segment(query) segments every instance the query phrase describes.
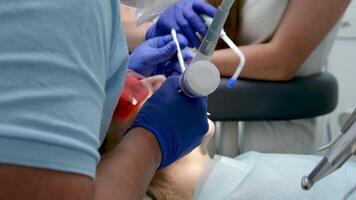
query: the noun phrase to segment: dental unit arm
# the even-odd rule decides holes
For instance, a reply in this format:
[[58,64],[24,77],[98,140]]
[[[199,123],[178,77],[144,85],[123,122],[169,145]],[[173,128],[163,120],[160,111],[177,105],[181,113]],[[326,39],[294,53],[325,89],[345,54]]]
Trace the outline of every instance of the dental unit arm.
[[223,0],[210,26],[206,35],[203,40],[201,45],[198,50],[196,55],[192,62],[183,73],[180,79],[180,85],[184,93],[188,96],[193,98],[207,96],[216,90],[219,85],[220,81],[220,74],[215,65],[211,62],[211,58],[215,50],[218,41],[220,37],[220,34],[227,19],[231,8],[235,0]]
[[322,148],[322,150],[329,149],[328,153],[322,159],[309,175],[302,178],[302,188],[305,190],[310,190],[314,183],[329,175],[341,167],[350,157],[356,153],[356,108],[342,128],[341,132],[331,143]]

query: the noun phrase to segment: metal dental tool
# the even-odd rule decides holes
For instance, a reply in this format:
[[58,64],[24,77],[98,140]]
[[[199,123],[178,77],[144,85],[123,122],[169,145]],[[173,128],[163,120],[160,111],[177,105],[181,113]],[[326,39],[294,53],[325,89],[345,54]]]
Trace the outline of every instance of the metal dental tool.
[[228,17],[231,8],[235,0],[224,0],[219,7],[217,12],[207,33],[203,40],[201,45],[198,50],[196,55],[191,64],[187,68],[182,75],[180,79],[180,85],[184,93],[188,96],[193,98],[207,96],[216,90],[219,85],[220,81],[220,74],[215,65],[210,62],[212,56],[214,52],[222,30],[225,23]]
[[313,184],[332,173],[341,167],[352,155],[356,153],[356,108],[351,115],[346,123],[341,130],[341,133],[328,145],[322,148],[323,149],[330,148],[328,152],[319,163],[308,176],[304,176],[301,183],[303,190],[310,190]]

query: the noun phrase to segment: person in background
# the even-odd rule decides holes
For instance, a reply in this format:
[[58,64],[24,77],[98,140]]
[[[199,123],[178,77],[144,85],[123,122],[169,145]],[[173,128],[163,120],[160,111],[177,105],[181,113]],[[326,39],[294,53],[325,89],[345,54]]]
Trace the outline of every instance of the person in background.
[[[338,28],[337,24],[349,4],[350,0],[335,1],[331,0],[319,0],[311,2],[306,0],[272,0],[268,1],[248,0],[241,0],[236,2],[230,16],[225,29],[227,33],[240,47],[246,58],[246,65],[241,74],[242,78],[272,81],[287,81],[299,76],[306,76],[319,73],[323,71]],[[262,121],[241,123],[239,146],[242,153],[253,150],[262,152],[279,153],[314,153],[318,146],[328,142],[328,136],[316,128],[323,124],[317,124],[317,119],[307,119],[271,122]],[[235,55],[233,51],[221,44],[220,49],[216,51],[213,57],[213,61],[217,66],[222,76],[231,76],[234,72],[239,63],[239,57]],[[222,126],[227,128],[221,131],[237,131],[236,123],[228,122]],[[207,2],[217,5],[222,1],[219,0],[208,0]]]
[[[336,35],[339,21],[351,0],[336,1],[332,0],[317,0],[311,2],[307,0],[272,0],[268,1],[252,0],[241,0],[235,2],[225,28],[227,33],[241,49],[246,58],[246,65],[241,74],[241,78],[272,81],[288,81],[297,76],[306,76],[323,72],[327,58]],[[242,153],[252,150],[264,152],[293,153],[313,153],[319,145],[326,143],[328,139],[326,135],[317,129],[317,119],[309,119],[269,122],[264,121],[250,122],[243,122],[239,128],[236,122],[223,122],[222,131],[236,131],[240,128],[239,148]],[[205,14],[211,17],[216,13],[216,8],[211,7],[208,3],[218,7],[222,0],[183,0],[166,10],[158,17],[157,22],[144,24],[133,39],[137,44],[148,38],[163,33],[169,34],[170,28],[174,28],[188,39],[188,47],[199,47],[200,41],[195,32],[203,36],[207,33],[199,14]],[[230,49],[220,43],[212,58],[212,62],[216,64],[222,76],[232,77],[239,63],[239,57]],[[129,14],[124,16],[124,24],[134,29]],[[131,32],[129,27],[127,31]]]

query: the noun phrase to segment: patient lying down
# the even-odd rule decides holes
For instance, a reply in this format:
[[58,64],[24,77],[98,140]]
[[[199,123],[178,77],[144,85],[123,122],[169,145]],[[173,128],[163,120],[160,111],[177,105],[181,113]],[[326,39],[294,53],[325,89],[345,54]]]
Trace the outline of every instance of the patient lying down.
[[[246,153],[233,159],[216,155],[213,160],[208,156],[207,145],[214,134],[214,124],[209,120],[209,130],[204,139],[201,145],[190,153],[169,166],[158,171],[151,182],[147,192],[148,196],[152,199],[162,200],[191,199],[213,200],[228,199],[251,200],[261,199],[266,200],[307,200],[311,199],[316,200],[356,199],[356,194],[348,193],[356,184],[356,163],[348,162],[345,166],[335,173],[316,184],[312,190],[307,192],[302,190],[300,186],[300,180],[302,176],[308,174],[318,162],[320,158],[319,156],[305,155],[291,155],[263,154],[255,152]],[[123,136],[124,131],[130,126],[133,118],[122,121],[113,121],[107,138],[100,151],[104,154],[110,151],[120,140]],[[151,94],[158,89],[165,79],[163,76],[155,76],[141,81],[149,88]]]

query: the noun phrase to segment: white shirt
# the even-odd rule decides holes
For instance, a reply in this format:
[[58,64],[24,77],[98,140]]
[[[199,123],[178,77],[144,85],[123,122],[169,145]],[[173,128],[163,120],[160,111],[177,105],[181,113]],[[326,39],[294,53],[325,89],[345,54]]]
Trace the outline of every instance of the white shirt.
[[[265,42],[273,36],[278,27],[289,4],[289,0],[246,0],[246,1],[241,11],[241,40],[238,44],[243,45],[261,43]],[[325,67],[327,58],[329,54],[334,40],[336,36],[338,25],[336,25],[322,41],[318,46],[308,58],[297,72],[295,76],[304,76],[318,73],[322,72],[323,68]]]

